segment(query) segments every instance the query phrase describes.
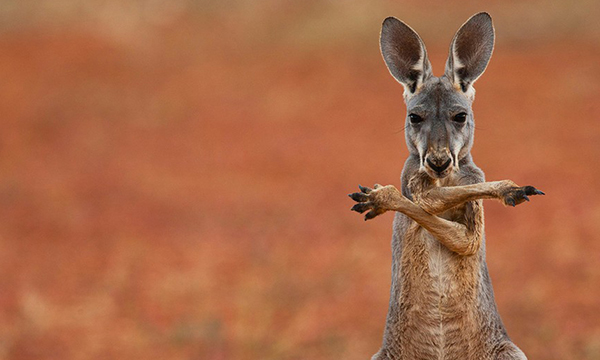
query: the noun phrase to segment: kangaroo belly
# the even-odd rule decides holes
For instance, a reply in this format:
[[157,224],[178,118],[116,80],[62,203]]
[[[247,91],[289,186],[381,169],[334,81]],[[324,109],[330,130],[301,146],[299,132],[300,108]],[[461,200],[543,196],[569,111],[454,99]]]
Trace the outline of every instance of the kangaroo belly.
[[412,239],[406,239],[403,263],[401,274],[403,288],[400,301],[402,310],[400,316],[402,324],[402,341],[403,353],[410,358],[451,359],[466,359],[473,346],[474,333],[478,330],[477,317],[472,312],[475,308],[477,283],[478,279],[465,277],[465,274],[479,274],[477,270],[469,268],[478,266],[477,258],[460,256],[450,251],[420,226],[406,232]]

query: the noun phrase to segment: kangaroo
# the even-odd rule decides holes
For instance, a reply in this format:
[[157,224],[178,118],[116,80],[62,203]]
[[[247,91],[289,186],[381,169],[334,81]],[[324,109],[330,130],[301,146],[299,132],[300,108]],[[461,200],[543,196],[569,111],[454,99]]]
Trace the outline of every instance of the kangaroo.
[[367,211],[365,221],[388,211],[395,211],[392,245],[392,280],[390,301],[382,347],[371,359],[526,359],[525,355],[509,338],[497,309],[485,257],[485,249],[483,199],[497,199],[506,205],[515,206],[529,200],[529,196],[545,194],[532,186],[520,187],[510,180],[485,182],[484,173],[475,164],[470,153],[474,136],[474,120],[472,108],[475,92],[473,85],[486,69],[494,47],[494,28],[489,13],[478,13],[463,24],[452,40],[444,75],[440,77],[433,76],[425,47],[419,35],[402,21],[390,16],[383,22],[380,41],[382,55],[391,74],[404,88],[404,99],[407,107],[406,128],[406,141],[409,153],[401,175],[401,191],[392,185],[382,186],[377,184],[372,188],[359,186],[360,191],[349,195],[356,203],[351,209],[360,213]]

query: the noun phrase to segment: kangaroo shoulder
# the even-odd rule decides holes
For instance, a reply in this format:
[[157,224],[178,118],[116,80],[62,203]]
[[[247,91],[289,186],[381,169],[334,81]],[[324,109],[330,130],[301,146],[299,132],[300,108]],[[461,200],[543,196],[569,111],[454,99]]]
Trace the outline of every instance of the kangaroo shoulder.
[[467,185],[480,183],[485,182],[485,175],[483,171],[472,162],[461,166],[459,172],[459,181],[460,185]]

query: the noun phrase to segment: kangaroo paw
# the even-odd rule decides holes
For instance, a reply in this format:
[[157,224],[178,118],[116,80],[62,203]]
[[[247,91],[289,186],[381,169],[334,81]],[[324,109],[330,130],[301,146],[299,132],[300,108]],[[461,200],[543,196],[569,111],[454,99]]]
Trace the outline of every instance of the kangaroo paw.
[[359,185],[360,192],[348,194],[353,200],[357,202],[350,210],[362,213],[367,212],[364,217],[365,221],[372,219],[385,212],[394,209],[397,202],[403,198],[401,194],[393,185],[383,186],[375,184],[374,188],[364,187]]
[[528,186],[520,187],[513,186],[506,189],[501,193],[501,198],[504,204],[513,207],[526,201],[530,201],[529,196],[536,195],[545,195],[545,193],[539,190],[532,186]]

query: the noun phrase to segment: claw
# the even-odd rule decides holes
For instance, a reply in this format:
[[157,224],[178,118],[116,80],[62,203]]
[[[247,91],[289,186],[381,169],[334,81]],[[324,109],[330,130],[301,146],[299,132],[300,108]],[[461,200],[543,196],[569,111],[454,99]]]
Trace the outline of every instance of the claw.
[[513,207],[517,206],[516,205],[515,200],[512,198],[508,198],[506,201],[507,205],[509,205]]
[[366,194],[361,192],[357,192],[357,193],[348,194],[348,196],[352,198],[352,200],[359,202],[365,202],[369,200],[369,196]]
[[528,186],[524,187],[524,188],[527,195],[545,195],[545,193],[539,190],[532,186]]
[[530,201],[529,197],[527,195],[523,195],[523,197],[526,201]]
[[370,193],[373,190],[370,188],[361,186],[360,184],[359,186],[358,186],[361,191],[362,192],[366,194]]
[[351,209],[351,211],[355,211],[359,213],[362,213],[369,209],[370,209],[370,203],[356,203]]
[[375,218],[378,214],[373,210],[369,211],[365,216],[364,219],[365,221]]

